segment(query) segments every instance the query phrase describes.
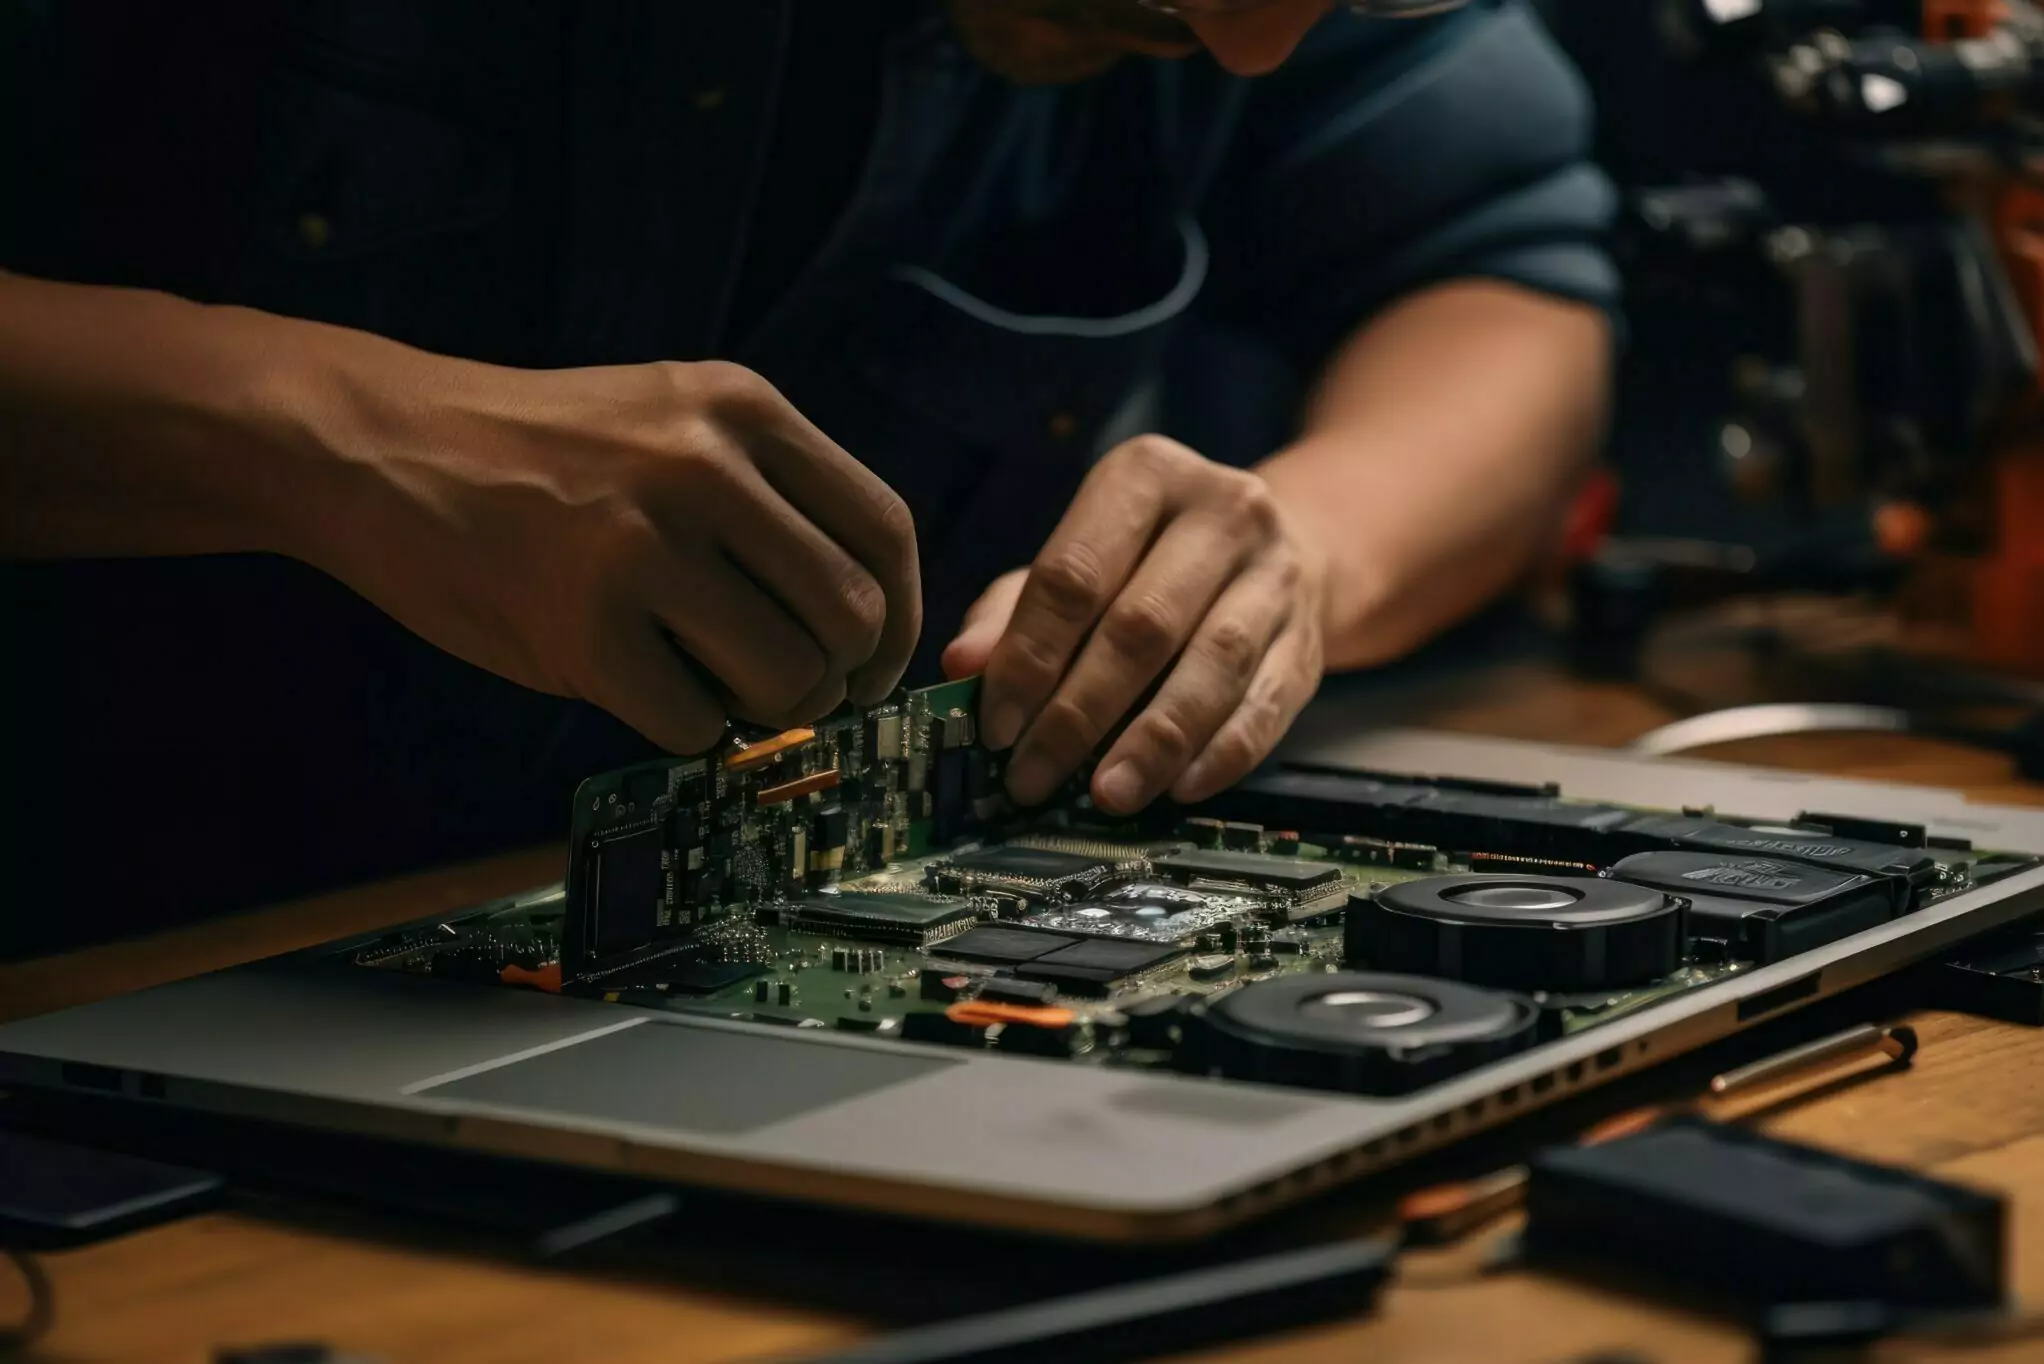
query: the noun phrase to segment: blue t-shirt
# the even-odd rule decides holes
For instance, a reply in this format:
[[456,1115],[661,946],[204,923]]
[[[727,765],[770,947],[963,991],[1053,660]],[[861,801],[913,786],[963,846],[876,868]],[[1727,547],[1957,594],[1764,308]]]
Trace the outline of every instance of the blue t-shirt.
[[[920,676],[985,583],[1035,554],[1100,449],[1138,424],[1160,425],[1221,459],[1252,460],[1284,439],[1297,391],[1334,346],[1384,304],[1435,281],[1483,276],[1614,309],[1617,278],[1601,244],[1614,196],[1587,159],[1591,116],[1586,90],[1521,0],[1483,0],[1439,20],[1382,23],[1332,15],[1278,74],[1241,81],[1207,61],[1129,62],[1078,86],[1016,89],[976,67],[926,4],[517,0],[0,1],[0,266],[55,278],[149,286],[372,330],[432,350],[529,367],[726,356],[759,368],[832,437],[898,487],[917,516],[928,618]],[[472,670],[424,645],[315,573],[275,561],[9,566],[0,571],[0,620],[23,668],[7,723],[13,771],[34,777],[7,829],[103,931],[201,906],[218,909],[558,834],[567,793],[591,768],[632,755],[619,728]],[[122,822],[120,858],[103,857],[92,820],[117,774],[146,774],[147,815]]]

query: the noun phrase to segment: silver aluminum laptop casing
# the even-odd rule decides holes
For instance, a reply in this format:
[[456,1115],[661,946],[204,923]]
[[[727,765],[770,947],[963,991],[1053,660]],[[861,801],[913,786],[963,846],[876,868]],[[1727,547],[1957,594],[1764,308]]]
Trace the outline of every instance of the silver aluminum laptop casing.
[[[1366,1099],[692,1018],[599,1002],[334,967],[302,952],[0,1027],[0,1084],[102,1093],[112,1083],[132,1101],[570,1163],[669,1180],[962,1222],[1098,1239],[1167,1241],[1207,1234],[1908,965],[1959,941],[2044,909],[2043,869],[1685,995],[1401,1099]],[[1571,797],[1668,808],[1709,805],[1736,816],[1786,820],[1807,809],[1918,822],[1986,848],[2044,855],[2044,811],[1971,805],[1950,792],[1575,748],[1404,731],[1313,744],[1312,758],[1369,770],[1559,783]],[[810,1108],[792,1088],[872,1067],[885,1082]],[[506,1104],[488,1093],[502,1078],[544,1074],[542,1098]],[[591,1114],[560,1094],[599,1094],[602,1108],[666,1113],[660,1120]],[[733,1058],[706,1071],[704,1056]]]

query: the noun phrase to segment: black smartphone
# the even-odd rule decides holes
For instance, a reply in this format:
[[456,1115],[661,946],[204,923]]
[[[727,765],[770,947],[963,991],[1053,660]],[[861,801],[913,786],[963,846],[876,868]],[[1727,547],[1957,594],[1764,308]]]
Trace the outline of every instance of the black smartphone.
[[219,1175],[61,1143],[19,1133],[0,1131],[0,1249],[33,1251],[56,1250],[88,1244],[180,1217],[213,1205],[225,1186]]

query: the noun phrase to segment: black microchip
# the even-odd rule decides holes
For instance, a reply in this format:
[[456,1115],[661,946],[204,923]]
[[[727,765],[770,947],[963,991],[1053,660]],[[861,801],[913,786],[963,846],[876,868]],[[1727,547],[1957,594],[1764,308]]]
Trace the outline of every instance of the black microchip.
[[620,951],[643,945],[653,937],[664,891],[664,877],[661,861],[662,842],[657,827],[606,840],[596,849],[591,941],[598,952]]
[[1047,1005],[1055,998],[1056,990],[1052,983],[995,977],[988,979],[981,985],[977,998],[983,1002],[1033,1006]]
[[831,849],[845,846],[848,840],[849,818],[846,810],[840,805],[832,805],[818,812],[812,820],[812,839],[819,850]]
[[1035,959],[1032,965],[1108,971],[1115,979],[1137,974],[1164,964],[1183,954],[1184,948],[1116,939],[1091,939],[1076,943]]
[[936,942],[975,918],[973,907],[968,901],[928,895],[878,892],[850,892],[804,900],[793,909],[793,926],[804,931],[835,934],[856,939],[924,945]]
[[1282,857],[1222,850],[1195,849],[1158,858],[1153,865],[1157,872],[1174,880],[1243,883],[1257,888],[1302,894],[1334,885],[1341,879],[1341,867],[1334,863],[1289,856]]
[[940,955],[958,960],[1006,964],[1029,962],[1062,948],[1068,948],[1080,942],[1075,938],[1017,928],[982,926],[971,930],[943,944],[939,950]]
[[1016,975],[1022,979],[1050,983],[1070,995],[1099,997],[1109,994],[1117,983],[1165,964],[1183,954],[1183,948],[1115,939],[1093,939],[1071,946],[1016,967]]
[[1051,881],[1083,875],[1112,865],[1102,859],[1048,849],[1012,846],[999,846],[964,852],[950,859],[952,867],[985,875]]

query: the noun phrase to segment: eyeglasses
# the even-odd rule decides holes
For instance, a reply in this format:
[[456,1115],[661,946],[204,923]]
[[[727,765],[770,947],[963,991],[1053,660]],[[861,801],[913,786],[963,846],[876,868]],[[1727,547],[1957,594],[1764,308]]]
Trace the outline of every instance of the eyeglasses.
[[[1385,19],[1417,18],[1446,12],[1463,6],[1468,0],[1341,0],[1341,7],[1358,16]],[[1156,12],[1178,17],[1195,18],[1233,14],[1253,10],[1267,4],[1270,0],[1136,0],[1142,7]]]

